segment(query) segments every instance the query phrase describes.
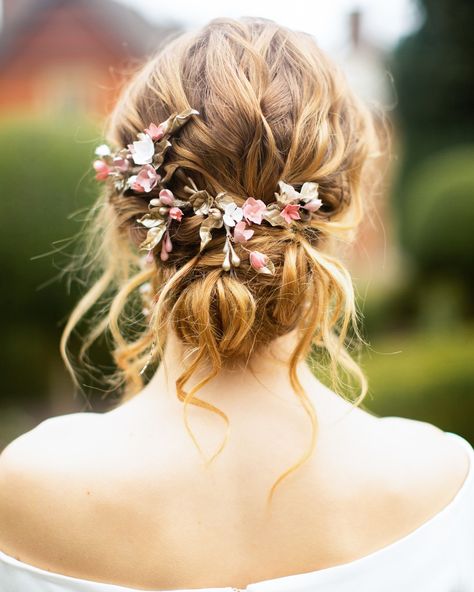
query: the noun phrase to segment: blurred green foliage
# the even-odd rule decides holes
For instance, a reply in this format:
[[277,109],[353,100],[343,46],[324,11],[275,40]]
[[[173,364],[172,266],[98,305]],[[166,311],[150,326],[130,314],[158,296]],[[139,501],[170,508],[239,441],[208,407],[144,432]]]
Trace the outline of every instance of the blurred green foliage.
[[450,279],[464,315],[471,317],[474,310],[471,295],[474,279],[473,253],[474,183],[473,169],[474,125],[474,4],[471,0],[417,0],[424,19],[421,28],[402,41],[394,53],[392,67],[399,100],[396,114],[400,130],[402,145],[402,164],[394,190],[394,209],[399,218],[398,229],[401,246],[413,260],[417,272],[413,279],[420,284],[430,283],[434,292],[439,292],[438,284],[446,285],[446,278]]
[[371,341],[361,361],[363,367],[369,378],[369,392],[364,401],[364,407],[381,416],[402,416],[432,423],[442,429],[459,433],[474,443],[474,373],[472,368],[474,357],[474,325],[462,325],[446,330],[423,331],[382,336]]
[[[89,174],[91,157],[98,132],[90,122],[82,120],[36,120],[23,118],[19,120],[2,121],[0,125],[0,173],[2,196],[0,203],[0,218],[2,225],[0,236],[0,267],[2,271],[2,289],[0,293],[0,302],[4,315],[2,330],[2,386],[0,404],[15,401],[19,404],[37,401],[39,407],[44,405],[51,378],[48,371],[59,360],[58,343],[63,323],[77,296],[77,290],[61,278],[61,269],[72,255],[71,240],[80,230],[80,211],[90,205],[95,189]],[[71,218],[74,213],[78,214],[75,220]]]
[[[423,16],[423,23],[419,30],[402,40],[394,54],[391,68],[393,72],[399,100],[397,114],[402,130],[405,157],[399,185],[403,187],[407,175],[427,156],[447,147],[474,141],[474,37],[472,33],[474,25],[474,3],[470,0],[417,0]],[[409,216],[410,208],[408,203],[405,212]],[[404,204],[404,197],[401,191],[399,197]]]
[[411,253],[416,257],[419,269],[425,274],[436,275],[444,274],[464,281],[467,289],[474,287],[474,277],[465,272],[474,268],[474,143],[450,148],[426,158],[413,172],[405,186],[405,199],[409,207],[410,213],[405,222],[406,241]]
[[[398,96],[398,103],[395,116],[401,141],[401,164],[393,190],[393,210],[399,219],[396,225],[401,249],[414,268],[409,280],[413,285],[405,290],[416,295],[416,305],[411,310],[413,323],[436,321],[436,315],[426,311],[445,308],[443,301],[444,296],[452,299],[450,316],[472,318],[474,311],[471,295],[474,279],[473,250],[474,192],[474,37],[472,33],[474,25],[474,3],[470,0],[417,0],[424,20],[419,29],[401,41],[392,56],[391,65]],[[419,296],[428,298],[425,303]]]

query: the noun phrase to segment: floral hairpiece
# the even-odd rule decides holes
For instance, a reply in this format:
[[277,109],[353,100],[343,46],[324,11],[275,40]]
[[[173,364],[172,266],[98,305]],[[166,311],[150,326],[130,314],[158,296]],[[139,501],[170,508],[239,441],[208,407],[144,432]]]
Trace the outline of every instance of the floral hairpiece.
[[170,138],[194,115],[199,115],[198,111],[191,109],[175,114],[158,125],[151,123],[143,132],[138,134],[138,139],[114,154],[106,144],[99,146],[94,153],[99,157],[93,163],[97,181],[111,180],[116,190],[122,192],[129,190],[142,194],[159,189],[158,197],[150,199],[148,212],[136,221],[149,230],[139,248],[148,250],[149,257],[153,257],[153,251],[161,241],[160,259],[166,261],[173,248],[169,231],[173,219],[179,223],[187,214],[203,216],[199,231],[201,252],[212,238],[211,230],[224,227],[226,234],[222,267],[227,271],[240,265],[240,259],[232,245],[236,243],[249,253],[250,264],[257,272],[273,275],[276,270],[270,258],[261,252],[247,249],[244,244],[250,240],[255,231],[250,226],[254,224],[261,225],[264,220],[274,226],[290,227],[296,219],[306,223],[323,204],[318,195],[318,183],[305,182],[299,192],[290,184],[279,181],[279,191],[275,193],[275,201],[267,204],[259,199],[248,197],[242,206],[238,206],[226,192],[221,192],[214,196],[205,190],[200,190],[190,177],[186,177],[188,183],[183,190],[189,196],[187,200],[179,199],[165,186],[178,167],[174,164],[164,165],[165,155],[171,145]]

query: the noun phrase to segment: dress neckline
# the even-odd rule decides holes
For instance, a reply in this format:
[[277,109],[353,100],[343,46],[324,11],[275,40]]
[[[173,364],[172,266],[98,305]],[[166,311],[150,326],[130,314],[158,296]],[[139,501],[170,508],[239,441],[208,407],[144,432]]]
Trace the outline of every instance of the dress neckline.
[[419,546],[419,538],[426,534],[429,540],[434,540],[429,531],[444,520],[457,509],[474,482],[474,449],[470,443],[460,435],[453,432],[445,432],[446,435],[455,439],[464,447],[470,460],[468,472],[461,487],[449,503],[441,510],[418,527],[403,537],[373,552],[355,560],[322,569],[253,582],[243,588],[229,586],[221,587],[152,590],[148,589],[141,589],[98,581],[83,579],[58,573],[43,569],[21,561],[5,553],[0,550],[0,561],[54,582],[59,582],[94,586],[97,592],[259,592],[287,591],[296,589],[299,583],[307,583],[325,576],[353,569],[374,562],[378,563],[386,556],[401,550],[407,545],[415,551]]

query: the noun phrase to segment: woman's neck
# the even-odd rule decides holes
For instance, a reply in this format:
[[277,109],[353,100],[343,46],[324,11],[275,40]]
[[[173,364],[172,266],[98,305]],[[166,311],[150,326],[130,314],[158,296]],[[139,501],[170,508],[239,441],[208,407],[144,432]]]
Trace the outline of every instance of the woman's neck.
[[[303,407],[292,386],[289,375],[289,365],[291,353],[297,342],[297,334],[292,332],[276,340],[263,352],[253,356],[248,364],[237,369],[223,369],[208,383],[196,392],[196,396],[217,407],[228,415],[236,416],[243,413],[255,415],[261,412],[263,418],[271,409],[294,408],[304,413]],[[178,412],[181,418],[183,404],[176,395],[176,381],[188,365],[185,359],[185,348],[174,333],[169,333],[163,357],[155,374],[138,397],[166,408],[167,412]],[[316,408],[318,415],[331,420],[348,410],[349,404],[319,381],[304,360],[297,363],[297,374],[302,386]],[[187,393],[207,374],[204,370],[198,370],[183,387]]]

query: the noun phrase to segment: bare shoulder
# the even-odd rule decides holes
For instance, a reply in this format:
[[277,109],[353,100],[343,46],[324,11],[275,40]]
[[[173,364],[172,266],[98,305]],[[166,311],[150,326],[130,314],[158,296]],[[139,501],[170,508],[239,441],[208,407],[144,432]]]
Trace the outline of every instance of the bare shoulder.
[[29,469],[33,470],[43,468],[44,465],[49,464],[52,459],[50,455],[54,454],[57,458],[71,444],[79,445],[81,437],[85,438],[101,416],[94,413],[73,413],[65,415],[52,417],[43,421],[34,428],[13,440],[0,454],[0,477],[7,471],[15,471]]
[[403,510],[407,507],[412,511],[417,513],[420,523],[435,515],[451,502],[462,487],[471,468],[469,457],[465,449],[443,431],[430,423],[398,417],[388,417],[378,420],[379,454],[386,459],[386,464],[390,471],[386,472],[389,489],[398,499]]
[[[342,522],[337,545],[344,540],[342,562],[362,557],[404,538],[432,519],[450,504],[462,488],[471,468],[469,456],[463,446],[440,429],[429,423],[398,417],[380,418],[362,415],[354,416],[354,420],[342,431],[330,435],[332,447],[336,454],[328,447],[330,462],[324,475],[337,487],[329,489],[329,500],[340,503]],[[330,523],[334,520],[333,508],[329,507]]]
[[54,507],[56,513],[60,500],[62,508],[68,506],[67,494],[73,489],[75,483],[79,483],[86,471],[86,463],[76,461],[87,458],[88,441],[87,435],[91,436],[95,426],[100,419],[100,414],[76,413],[46,419],[34,428],[15,439],[0,453],[0,548],[8,552],[11,548],[12,542],[24,538],[24,533],[31,531],[32,526],[46,527],[48,518],[51,519],[51,513],[48,509]]
[[54,474],[55,470],[60,469],[66,461],[71,467],[71,454],[77,456],[85,452],[89,447],[90,438],[94,436],[95,428],[100,420],[101,415],[90,413],[74,413],[53,417],[45,420],[29,431],[21,435],[7,445],[0,455],[0,495],[2,500],[7,492],[11,492],[13,488],[39,478],[45,478]]

